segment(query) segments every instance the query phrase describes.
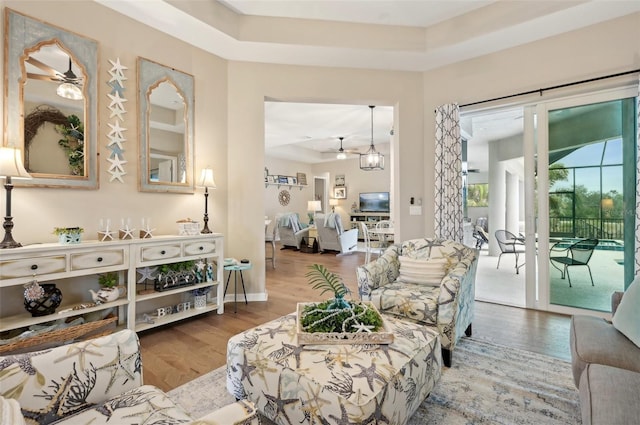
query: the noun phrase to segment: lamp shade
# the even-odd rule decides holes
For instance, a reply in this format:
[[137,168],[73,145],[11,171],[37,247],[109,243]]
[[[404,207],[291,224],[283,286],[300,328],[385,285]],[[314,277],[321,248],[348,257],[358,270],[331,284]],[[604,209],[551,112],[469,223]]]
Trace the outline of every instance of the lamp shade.
[[332,199],[329,199],[329,205],[333,207],[339,205],[339,200],[334,198],[330,198]]
[[308,211],[320,211],[321,209],[321,201],[308,201]]
[[20,149],[12,147],[0,147],[0,176],[3,177],[32,178],[25,169],[22,162]]
[[82,100],[83,96],[82,92],[79,87],[70,83],[66,82],[59,85],[56,91],[57,95],[64,98],[74,100]]
[[211,188],[215,189],[216,188],[216,184],[214,179],[213,170],[210,168],[204,168],[201,172],[200,178],[198,181],[198,186],[201,187]]

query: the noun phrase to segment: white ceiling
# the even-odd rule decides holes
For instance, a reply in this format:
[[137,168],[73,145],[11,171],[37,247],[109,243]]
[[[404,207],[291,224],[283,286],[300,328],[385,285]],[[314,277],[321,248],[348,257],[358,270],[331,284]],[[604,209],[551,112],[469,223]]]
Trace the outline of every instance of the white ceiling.
[[[306,0],[93,0],[121,13],[216,55],[230,60],[302,65],[414,71],[425,71],[513,47],[640,11],[640,1],[630,0]],[[270,155],[312,162],[331,160],[335,154],[322,153],[339,147],[338,137],[345,136],[344,147],[367,150],[370,139],[370,111],[366,105],[328,105],[267,102],[265,106],[266,148]],[[377,149],[386,150],[393,117],[392,107],[377,107],[374,112],[374,142]],[[484,134],[491,133],[491,120],[481,119]],[[498,122],[503,137],[509,136],[504,120]],[[521,129],[521,124],[510,116],[505,119],[514,124],[510,127]]]

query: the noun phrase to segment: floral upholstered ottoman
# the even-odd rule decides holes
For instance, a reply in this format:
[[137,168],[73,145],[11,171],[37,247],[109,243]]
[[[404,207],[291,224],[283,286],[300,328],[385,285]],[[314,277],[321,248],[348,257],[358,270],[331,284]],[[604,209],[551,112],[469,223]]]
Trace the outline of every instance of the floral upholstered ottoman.
[[279,424],[315,424],[378,423],[405,424],[440,379],[442,363],[440,341],[437,332],[427,327],[389,317],[385,319],[394,337],[394,343],[386,345],[297,345],[296,314],[290,314],[232,337],[227,345],[227,389],[235,398],[252,400],[263,415]]

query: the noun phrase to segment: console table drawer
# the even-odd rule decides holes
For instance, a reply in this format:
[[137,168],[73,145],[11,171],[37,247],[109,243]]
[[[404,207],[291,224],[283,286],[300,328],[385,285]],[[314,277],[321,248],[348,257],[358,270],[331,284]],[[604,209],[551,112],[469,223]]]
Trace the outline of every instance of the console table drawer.
[[141,247],[141,253],[140,258],[141,262],[161,260],[179,258],[181,257],[181,244],[173,244],[171,245],[161,245],[145,247]]
[[188,256],[195,256],[207,254],[216,254],[216,243],[208,241],[200,241],[198,242],[194,242],[186,243],[184,247],[185,255]]
[[38,257],[23,259],[0,261],[0,280],[33,276],[40,276],[51,273],[62,273],[66,271],[66,255]]
[[70,263],[71,265],[71,270],[80,270],[121,265],[125,265],[125,254],[124,249],[115,249],[111,250],[97,251],[82,253],[72,254]]

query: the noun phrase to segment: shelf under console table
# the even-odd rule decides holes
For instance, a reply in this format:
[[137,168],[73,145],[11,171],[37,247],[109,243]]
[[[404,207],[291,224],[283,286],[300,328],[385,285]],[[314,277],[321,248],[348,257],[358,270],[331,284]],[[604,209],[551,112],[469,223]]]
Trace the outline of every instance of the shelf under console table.
[[[114,240],[105,242],[91,241],[66,245],[55,243],[36,244],[12,249],[0,250],[0,331],[6,334],[18,332],[24,328],[34,325],[45,325],[51,322],[91,313],[95,316],[110,310],[117,312],[119,326],[140,331],[212,311],[222,314],[224,310],[223,298],[223,235],[215,234],[184,236],[159,236],[147,239]],[[206,281],[161,292],[138,294],[140,274],[137,269],[158,267],[162,265],[186,261],[203,262],[211,265],[212,272]],[[42,285],[53,283],[62,293],[62,302],[53,313],[34,317],[24,309],[24,285],[36,280]],[[119,284],[127,290],[118,300],[82,308],[77,307],[93,303],[93,297],[90,290],[99,291],[98,275],[110,272],[118,273]],[[191,291],[198,288],[210,288],[205,308],[195,310]],[[167,314],[157,318],[157,306],[184,305],[190,301],[190,308],[175,314]],[[153,319],[141,323],[142,316]]]

